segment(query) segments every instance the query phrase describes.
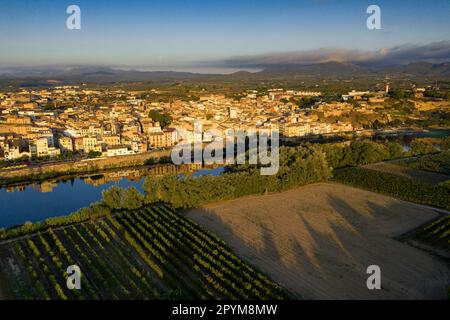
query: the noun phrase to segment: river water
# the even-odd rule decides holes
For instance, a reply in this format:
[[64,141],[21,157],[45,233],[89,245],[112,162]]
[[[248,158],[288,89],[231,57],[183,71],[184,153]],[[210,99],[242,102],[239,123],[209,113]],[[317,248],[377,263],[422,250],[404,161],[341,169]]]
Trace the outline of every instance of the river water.
[[105,172],[96,174],[44,181],[39,183],[25,184],[0,189],[0,228],[23,224],[27,221],[36,222],[51,217],[66,215],[101,199],[102,191],[114,185],[124,188],[133,186],[142,192],[142,185],[146,176],[151,175],[160,175],[170,173],[197,176],[208,174],[218,175],[224,171],[223,167],[207,168],[189,166],[176,167],[172,165],[163,165],[159,166],[143,167]]

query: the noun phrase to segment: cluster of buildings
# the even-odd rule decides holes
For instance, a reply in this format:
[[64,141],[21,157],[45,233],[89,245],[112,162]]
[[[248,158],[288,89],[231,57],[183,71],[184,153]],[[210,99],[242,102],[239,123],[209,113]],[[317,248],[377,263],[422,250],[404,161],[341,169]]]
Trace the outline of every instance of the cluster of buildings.
[[[279,130],[282,137],[298,137],[351,131],[357,129],[351,123],[335,119],[343,114],[355,111],[353,104],[346,102],[327,103],[318,102],[308,107],[300,107],[294,100],[304,97],[321,97],[321,92],[274,89],[264,93],[253,90],[246,91],[239,98],[231,98],[221,94],[211,94],[202,92],[197,99],[190,101],[186,99],[172,99],[168,102],[152,102],[143,91],[130,92],[119,89],[91,89],[81,86],[64,86],[59,87],[0,93],[0,159],[12,160],[27,157],[55,157],[66,153],[89,154],[99,156],[119,156],[146,152],[153,149],[170,148],[180,140],[180,132],[188,133],[182,137],[191,141],[208,139],[196,136],[194,129],[194,121],[201,122],[204,131],[210,129],[225,130]],[[170,125],[164,127],[150,115],[150,111],[170,115],[171,119]],[[362,107],[359,112],[371,112],[370,108]]]
[[[148,117],[150,106],[132,96],[128,96],[122,91],[115,92],[88,90],[70,86],[60,88],[0,94],[0,158],[11,160],[26,157],[54,157],[68,152],[75,153],[108,156],[126,155],[146,152],[151,148],[169,147],[175,143],[173,136],[174,130],[161,128],[160,124]],[[123,101],[118,99],[124,95],[128,98]],[[112,102],[102,104],[107,101]]]

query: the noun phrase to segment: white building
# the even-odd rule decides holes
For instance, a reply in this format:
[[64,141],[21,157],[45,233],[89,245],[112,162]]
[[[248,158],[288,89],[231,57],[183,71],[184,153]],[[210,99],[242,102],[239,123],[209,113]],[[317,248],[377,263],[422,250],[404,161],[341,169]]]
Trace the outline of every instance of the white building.
[[120,156],[134,154],[133,150],[129,150],[127,146],[119,145],[117,146],[112,146],[108,148],[107,152],[107,156],[109,157],[116,156]]

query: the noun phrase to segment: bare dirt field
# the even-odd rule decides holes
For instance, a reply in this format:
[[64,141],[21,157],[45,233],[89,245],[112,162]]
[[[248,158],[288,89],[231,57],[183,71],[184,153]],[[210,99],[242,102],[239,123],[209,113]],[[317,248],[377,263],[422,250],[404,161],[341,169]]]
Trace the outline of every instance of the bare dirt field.
[[370,169],[392,174],[411,179],[419,180],[418,181],[430,184],[435,185],[450,179],[450,176],[444,174],[413,169],[395,164],[396,163],[382,162],[374,164],[366,165],[363,167]]
[[[436,217],[437,213],[431,209],[370,192],[334,183],[321,183],[306,186],[280,193],[261,196],[251,196],[238,199],[210,204],[205,207],[189,211],[185,214],[219,236],[239,255],[270,276],[297,297],[307,299],[445,299],[450,281],[450,268],[446,263],[426,252],[392,239]],[[367,277],[366,268],[374,264],[381,268],[381,290],[368,290],[366,284]]]

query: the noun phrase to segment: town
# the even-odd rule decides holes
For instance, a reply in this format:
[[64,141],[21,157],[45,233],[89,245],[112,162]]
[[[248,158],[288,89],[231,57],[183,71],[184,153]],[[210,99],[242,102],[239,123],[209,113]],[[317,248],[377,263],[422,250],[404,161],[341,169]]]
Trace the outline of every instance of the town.
[[[144,153],[173,147],[181,138],[180,132],[188,132],[187,142],[207,142],[211,137],[195,134],[194,121],[200,122],[205,130],[212,129],[223,131],[256,129],[265,131],[278,130],[283,139],[354,132],[381,127],[398,126],[420,119],[420,111],[428,111],[445,107],[445,100],[426,97],[436,95],[435,88],[413,88],[408,91],[390,91],[387,83],[384,91],[352,91],[334,100],[327,98],[319,91],[278,89],[269,89],[262,92],[255,90],[246,90],[237,96],[229,97],[224,94],[202,92],[187,99],[171,99],[166,103],[151,98],[147,92],[158,95],[159,91],[155,89],[147,91],[129,91],[113,88],[91,88],[71,85],[0,93],[0,159],[7,161],[34,159],[54,159],[110,157]],[[405,113],[401,109],[410,108]],[[400,92],[403,99],[397,98]]]

